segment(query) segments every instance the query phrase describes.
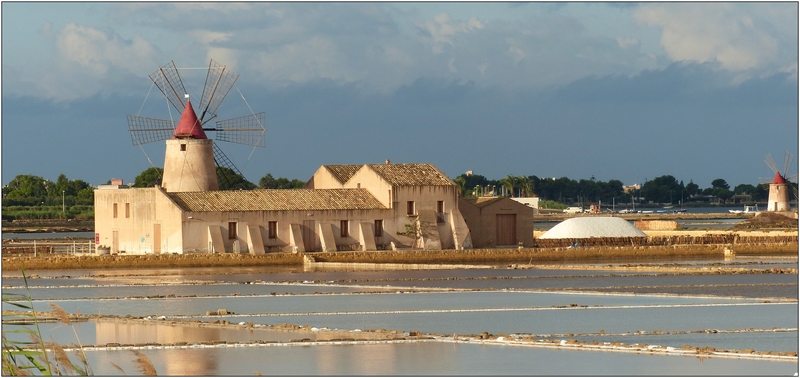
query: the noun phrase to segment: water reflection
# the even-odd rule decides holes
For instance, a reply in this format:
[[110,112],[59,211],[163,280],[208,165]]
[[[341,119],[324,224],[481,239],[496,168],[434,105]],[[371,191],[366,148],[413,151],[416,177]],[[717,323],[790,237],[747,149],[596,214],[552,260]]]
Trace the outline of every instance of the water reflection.
[[[499,375],[518,376],[773,376],[786,376],[796,374],[797,361],[782,362],[717,358],[698,359],[694,357],[653,355],[503,346],[493,346],[439,342],[425,342],[412,344],[349,345],[328,345],[295,347],[273,346],[242,348],[231,348],[160,350],[147,350],[141,351],[149,357],[160,375],[218,375],[235,376],[259,374],[278,376],[313,376],[324,375],[353,376],[357,375],[426,376],[436,375],[459,376],[495,376]],[[115,362],[129,374],[137,372],[131,361],[133,356],[129,351],[103,351],[86,353],[97,375],[120,375],[109,363]],[[199,362],[204,360],[214,361],[213,365]],[[207,370],[197,373],[203,365]]]

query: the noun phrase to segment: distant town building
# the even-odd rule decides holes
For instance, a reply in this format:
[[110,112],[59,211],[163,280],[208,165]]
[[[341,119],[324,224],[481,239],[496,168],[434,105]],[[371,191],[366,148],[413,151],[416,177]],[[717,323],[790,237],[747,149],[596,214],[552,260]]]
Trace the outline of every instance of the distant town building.
[[640,184],[632,184],[634,185],[624,186],[622,187],[624,192],[627,193],[628,193],[642,189]]

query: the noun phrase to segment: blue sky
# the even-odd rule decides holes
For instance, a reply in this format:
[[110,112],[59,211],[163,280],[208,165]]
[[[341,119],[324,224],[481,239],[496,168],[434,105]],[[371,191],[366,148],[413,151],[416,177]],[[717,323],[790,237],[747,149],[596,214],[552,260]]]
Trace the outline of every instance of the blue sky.
[[206,71],[210,58],[233,69],[241,77],[218,111],[219,119],[266,111],[267,142],[264,150],[222,142],[222,148],[252,183],[266,174],[307,180],[320,165],[395,162],[432,162],[452,178],[469,170],[495,180],[511,174],[623,181],[628,185],[666,174],[708,188],[713,179],[724,178],[731,186],[773,176],[763,159],[770,152],[782,166],[784,150],[798,155],[798,3],[508,3],[418,2],[396,3],[232,3],[2,2],[2,181],[5,185],[18,174],[32,174],[55,180],[60,173],[98,185],[117,177],[129,182],[151,165],[163,167],[164,143],[133,146],[127,128],[127,114],[169,119],[170,114],[161,95],[147,75],[173,60],[190,91],[201,92]]

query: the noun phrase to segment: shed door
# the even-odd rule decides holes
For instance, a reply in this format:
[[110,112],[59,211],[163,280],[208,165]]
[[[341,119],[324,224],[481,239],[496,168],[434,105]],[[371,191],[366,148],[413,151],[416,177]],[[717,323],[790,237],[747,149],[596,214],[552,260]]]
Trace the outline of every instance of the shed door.
[[517,244],[516,231],[516,214],[496,214],[496,245],[513,245]]
[[119,252],[119,231],[117,230],[113,230],[112,233],[112,239],[111,252],[115,254]]
[[303,220],[302,230],[303,242],[306,252],[311,252],[315,251],[316,245],[316,235],[314,231],[315,227],[315,220]]

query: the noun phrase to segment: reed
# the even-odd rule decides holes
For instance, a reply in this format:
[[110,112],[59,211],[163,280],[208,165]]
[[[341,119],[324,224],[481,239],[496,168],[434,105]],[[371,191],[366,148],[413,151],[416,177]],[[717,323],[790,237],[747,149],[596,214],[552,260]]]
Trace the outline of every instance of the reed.
[[[93,375],[84,351],[69,315],[58,305],[50,304],[52,316],[63,324],[71,326],[79,345],[77,356],[79,363],[75,363],[63,347],[53,341],[49,342],[44,342],[39,325],[39,319],[34,308],[24,267],[21,270],[26,291],[26,295],[2,292],[2,304],[22,309],[22,311],[3,311],[2,318],[2,366],[0,370],[3,376],[25,376],[29,375],[56,376],[70,375],[87,376]],[[138,351],[133,351],[137,358],[134,362],[144,375],[153,376],[157,375],[156,371],[149,359]],[[13,338],[15,334],[27,335],[30,341],[23,341]],[[114,367],[124,374],[123,370],[117,365],[112,363]],[[8,324],[14,324],[14,329],[7,329]]]

